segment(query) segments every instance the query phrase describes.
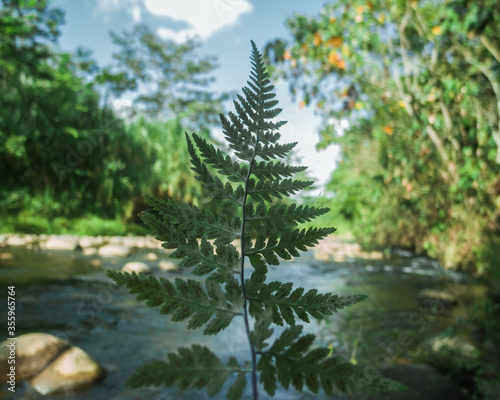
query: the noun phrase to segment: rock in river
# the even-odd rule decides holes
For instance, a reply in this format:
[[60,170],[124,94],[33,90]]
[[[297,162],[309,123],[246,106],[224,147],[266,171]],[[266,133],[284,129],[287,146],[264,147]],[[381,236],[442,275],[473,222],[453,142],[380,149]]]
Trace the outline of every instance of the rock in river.
[[143,273],[147,274],[151,272],[149,267],[147,264],[140,262],[129,262],[124,265],[121,270],[122,272],[126,272],[130,273],[135,272],[136,274]]
[[10,235],[6,238],[5,243],[6,245],[14,247],[21,246],[25,246],[30,242],[26,238],[19,235]]
[[[64,341],[52,335],[41,333],[32,333],[19,336],[16,341],[12,341],[15,345],[16,375],[16,380],[23,380],[33,376],[41,371],[61,353],[64,349],[68,348],[68,344]],[[12,346],[8,347],[11,341],[7,340],[0,344],[0,373],[3,377],[7,372],[8,365],[7,361],[9,357]]]
[[421,305],[428,306],[432,306],[440,302],[446,307],[456,306],[457,302],[457,297],[451,293],[444,291],[432,289],[423,289],[418,295],[417,300]]
[[77,347],[71,347],[50,364],[47,368],[28,382],[41,394],[45,395],[67,390],[74,390],[88,385],[94,382],[102,376],[104,372],[102,368],[86,353],[81,349]]
[[166,260],[160,260],[160,261],[158,264],[159,269],[163,271],[176,271],[179,269],[177,265],[173,262]]
[[27,380],[42,395],[49,394],[61,391],[77,389],[92,383],[104,374],[104,370],[94,360],[78,347],[73,347],[63,340],[52,335],[41,333],[31,333],[19,336],[16,340],[8,340],[0,344],[0,372],[4,377],[9,367],[8,360],[11,354],[15,352],[16,381]]
[[129,255],[130,253],[130,248],[126,246],[118,245],[106,245],[99,248],[98,253],[100,256],[111,257],[125,257]]
[[157,254],[151,252],[151,253],[146,254],[145,259],[151,261],[156,261],[158,258]]
[[67,235],[53,235],[55,236],[50,236],[43,246],[45,249],[52,250],[70,250],[72,251],[78,248],[79,245],[78,240],[75,236]]

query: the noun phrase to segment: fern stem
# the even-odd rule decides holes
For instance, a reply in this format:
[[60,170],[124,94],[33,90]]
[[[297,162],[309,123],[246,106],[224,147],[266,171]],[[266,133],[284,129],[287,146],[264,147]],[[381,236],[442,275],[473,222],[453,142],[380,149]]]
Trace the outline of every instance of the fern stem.
[[253,400],[258,400],[257,374],[256,357],[256,350],[251,340],[247,304],[247,299],[244,276],[244,269],[245,247],[244,249],[245,240],[244,233],[245,235],[246,215],[246,203],[248,195],[248,183],[252,172],[252,168],[256,155],[256,151],[259,141],[260,125],[262,109],[262,100],[259,93],[259,107],[258,126],[256,132],[256,140],[253,155],[250,161],[245,184],[245,189],[242,207],[242,220],[241,235],[240,239],[241,243],[241,278],[242,292],[244,299],[244,303],[243,307],[244,311],[244,317],[247,336],[250,345],[252,364],[252,386]]
[[247,303],[247,298],[245,285],[244,272],[244,265],[245,251],[244,247],[245,217],[245,210],[247,195],[247,187],[249,178],[251,171],[251,167],[255,154],[250,165],[248,175],[245,186],[245,193],[242,208],[242,216],[241,245],[241,272],[240,274],[241,278],[242,292],[244,300],[243,308],[245,325],[246,329],[247,336],[249,343],[251,352],[252,368],[252,384],[253,400],[258,400],[257,380],[256,365],[256,352],[253,344],[250,337],[250,331],[248,314]]

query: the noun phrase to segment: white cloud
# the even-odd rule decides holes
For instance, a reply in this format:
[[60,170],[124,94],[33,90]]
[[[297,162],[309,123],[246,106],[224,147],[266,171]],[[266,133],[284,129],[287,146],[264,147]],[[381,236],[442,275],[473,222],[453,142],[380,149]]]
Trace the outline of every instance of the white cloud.
[[135,23],[140,22],[143,9],[152,14],[157,16],[170,18],[175,21],[185,22],[188,26],[184,29],[176,30],[164,27],[158,29],[156,34],[165,39],[172,39],[178,42],[183,42],[188,38],[196,36],[205,39],[224,27],[230,26],[236,23],[241,15],[252,12],[253,8],[251,3],[247,0],[134,0],[97,0],[99,9],[106,12],[115,11],[121,8],[125,8],[132,16]]
[[141,8],[137,6],[133,6],[130,11],[132,16],[135,23],[139,23],[141,20]]
[[133,19],[135,23],[141,22],[141,10],[140,5],[144,0],[97,0],[97,4],[99,11],[107,12],[107,13],[119,10],[120,9],[126,9]]
[[157,34],[164,39],[172,39],[178,42],[183,42],[188,38],[197,36],[204,40],[217,31],[227,26],[230,26],[237,22],[241,15],[252,11],[252,5],[246,0],[187,0],[172,2],[174,1],[156,0],[144,0],[144,5],[149,12],[155,15],[169,17],[176,21],[182,21],[187,23],[188,27],[181,30],[174,30],[162,27],[157,30]]

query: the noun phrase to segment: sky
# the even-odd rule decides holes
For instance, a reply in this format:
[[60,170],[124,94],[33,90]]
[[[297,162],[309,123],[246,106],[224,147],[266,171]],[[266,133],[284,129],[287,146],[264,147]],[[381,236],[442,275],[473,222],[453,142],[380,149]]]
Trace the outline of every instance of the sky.
[[[218,67],[212,75],[217,79],[212,87],[215,91],[236,91],[241,94],[241,87],[245,85],[250,71],[251,39],[262,50],[266,43],[277,38],[290,38],[286,25],[286,19],[297,13],[309,16],[317,16],[326,1],[322,0],[296,0],[70,0],[53,0],[52,5],[61,8],[65,14],[65,23],[61,28],[59,43],[60,50],[73,52],[79,47],[90,49],[101,67],[112,63],[112,53],[118,50],[113,44],[109,35],[110,30],[119,33],[125,30],[130,31],[137,23],[144,23],[162,38],[183,42],[186,38],[196,36],[203,44],[198,50],[201,55],[216,55]],[[307,194],[313,196],[325,191],[324,187],[339,159],[339,149],[332,146],[318,153],[314,148],[319,139],[318,127],[321,119],[308,107],[299,110],[298,101],[293,102],[286,83],[281,82],[276,85],[277,98],[283,111],[279,116],[288,122],[280,131],[283,142],[298,142],[296,154],[301,165],[308,165],[308,177],[317,181],[317,189]],[[214,136],[222,139],[221,130],[214,130]],[[232,110],[230,105],[225,112]]]

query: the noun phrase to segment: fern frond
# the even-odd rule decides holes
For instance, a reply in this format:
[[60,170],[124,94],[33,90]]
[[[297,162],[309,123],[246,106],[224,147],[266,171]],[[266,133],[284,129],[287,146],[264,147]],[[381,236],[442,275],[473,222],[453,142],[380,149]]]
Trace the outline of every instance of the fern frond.
[[215,270],[216,272],[209,277],[219,283],[223,283],[228,281],[232,275],[241,273],[239,266],[241,262],[241,258],[236,248],[230,244],[215,244],[216,249],[214,253],[214,246],[204,238],[201,239],[201,247],[195,238],[186,239],[181,243],[176,246],[177,250],[170,255],[173,258],[182,259],[179,266],[187,268],[195,267],[192,272],[194,275],[201,276],[208,274]]
[[287,207],[286,205],[274,205],[268,208],[266,207],[265,203],[259,203],[255,209],[252,203],[247,205],[246,212],[245,221],[251,225],[255,230],[269,232],[272,230],[278,230],[289,229],[290,226],[295,226],[299,223],[304,223],[309,221],[328,212],[329,208],[318,208],[307,206],[297,206],[293,204]]
[[194,133],[193,132],[192,136],[205,162],[219,171],[222,175],[226,175],[231,182],[245,182],[248,174],[248,166],[240,166],[237,162],[233,161],[229,155],[225,155],[204,139]]
[[262,382],[267,393],[272,396],[275,392],[278,380],[285,389],[292,385],[298,392],[302,391],[305,385],[312,393],[317,393],[321,387],[327,395],[332,396],[334,386],[347,391],[354,371],[354,366],[341,358],[328,356],[330,352],[328,348],[316,348],[309,351],[315,337],[313,334],[301,335],[303,326],[294,326],[286,329],[268,350],[261,352],[258,368],[261,373],[261,377],[265,377]]
[[182,235],[178,235],[174,228],[164,224],[163,224],[162,220],[158,219],[157,216],[152,213],[147,211],[142,211],[139,215],[140,218],[144,223],[150,229],[157,240],[164,242],[162,246],[166,248],[176,248],[179,243],[181,243]]
[[345,393],[383,393],[396,390],[406,390],[404,386],[399,383],[364,370],[337,356],[330,355],[330,349],[321,347],[310,350],[315,338],[313,334],[302,335],[303,326],[296,325],[285,329],[268,350],[258,352],[261,356],[257,367],[261,373],[261,380],[267,393],[274,396],[278,382],[286,389],[292,386],[300,393],[305,387],[315,394],[321,389],[329,396],[334,396],[334,387]]
[[[287,388],[292,384],[297,391],[302,391],[305,382],[312,392],[317,393],[319,388],[318,382],[319,374],[328,376],[330,371],[326,370],[321,362],[329,355],[329,349],[315,349],[310,356],[307,352],[315,338],[312,334],[300,336],[302,330],[302,326],[296,326],[286,329],[270,348],[269,350],[260,352],[261,356],[257,367],[261,374],[261,380],[267,393],[273,396],[276,390],[278,380],[283,387]],[[332,395],[332,386],[327,383],[324,388],[326,394]],[[333,375],[328,378],[333,380]],[[308,374],[308,380],[304,375]]]
[[286,165],[281,162],[267,162],[263,161],[259,162],[254,161],[254,163],[251,170],[253,175],[258,179],[280,179],[286,177],[291,177],[293,174],[304,171],[308,168],[304,166],[290,166]]
[[235,150],[235,155],[239,158],[246,161],[250,161],[253,156],[253,147],[255,144],[256,139],[247,128],[245,128],[243,124],[233,112],[229,112],[230,121],[225,116],[221,114],[220,117],[223,129],[223,133],[229,144],[229,147]]
[[336,228],[309,228],[305,229],[286,230],[280,234],[276,231],[271,232],[267,238],[266,232],[260,232],[257,237],[254,248],[247,251],[246,255],[260,254],[272,265],[279,265],[279,261],[278,256],[285,260],[289,260],[293,257],[299,257],[300,253],[296,250],[307,251],[307,247],[311,247],[321,239],[334,232]]
[[267,161],[271,159],[282,158],[286,157],[290,152],[297,144],[299,142],[292,142],[294,143],[278,144],[267,144],[257,143],[255,150],[255,154],[263,159]]
[[289,196],[301,190],[303,190],[313,185],[314,181],[300,181],[289,179],[278,180],[256,181],[252,178],[248,180],[247,191],[248,195],[257,201],[272,201],[272,197],[282,199],[282,195]]
[[213,177],[204,163],[200,159],[196,153],[193,145],[188,135],[186,134],[188,149],[193,166],[191,169],[198,174],[195,178],[204,183],[202,185],[210,196],[215,199],[222,199],[230,201],[236,206],[240,206],[243,204],[244,190],[242,185],[239,185],[235,191],[229,183],[224,184],[218,177]]
[[213,352],[204,346],[195,344],[188,348],[180,348],[173,352],[167,354],[168,362],[155,360],[136,369],[133,375],[127,380],[127,384],[134,388],[163,385],[168,386],[177,385],[181,390],[206,388],[207,394],[211,397],[218,393],[229,378],[237,373],[237,378],[231,386],[226,396],[228,400],[239,400],[246,385],[245,373],[250,371],[240,367],[234,357],[230,358],[226,366]]
[[220,243],[230,243],[239,236],[241,228],[241,220],[236,216],[229,222],[224,215],[215,216],[210,210],[205,209],[201,210],[194,206],[190,206],[184,203],[179,204],[169,200],[165,201],[146,194],[145,198],[146,203],[162,217],[164,218],[164,223],[174,227],[179,231],[181,231],[186,235],[191,235],[197,237],[204,237],[208,239],[217,238]]
[[283,326],[283,320],[290,325],[295,325],[295,315],[301,320],[308,323],[310,322],[308,314],[317,319],[323,319],[327,316],[331,315],[338,310],[358,303],[366,298],[366,295],[340,296],[329,293],[322,294],[318,293],[316,289],[312,289],[305,293],[303,288],[298,288],[294,290],[292,282],[284,283],[275,281],[268,284],[261,283],[256,285],[251,285],[255,280],[248,280],[247,291],[250,302],[250,314],[257,319],[265,309],[272,314],[273,322],[279,326]]
[[199,282],[190,279],[186,281],[179,278],[175,279],[175,284],[163,278],[158,279],[152,276],[123,273],[116,271],[108,271],[107,275],[118,284],[127,286],[131,294],[137,293],[137,300],[144,300],[149,307],[161,306],[160,314],[171,314],[172,322],[188,320],[188,329],[195,329],[205,325],[204,334],[213,335],[224,329],[228,326],[235,315],[242,315],[241,310],[242,306],[241,289],[236,279],[226,283],[225,292],[220,285],[212,281],[207,283],[206,291]]

